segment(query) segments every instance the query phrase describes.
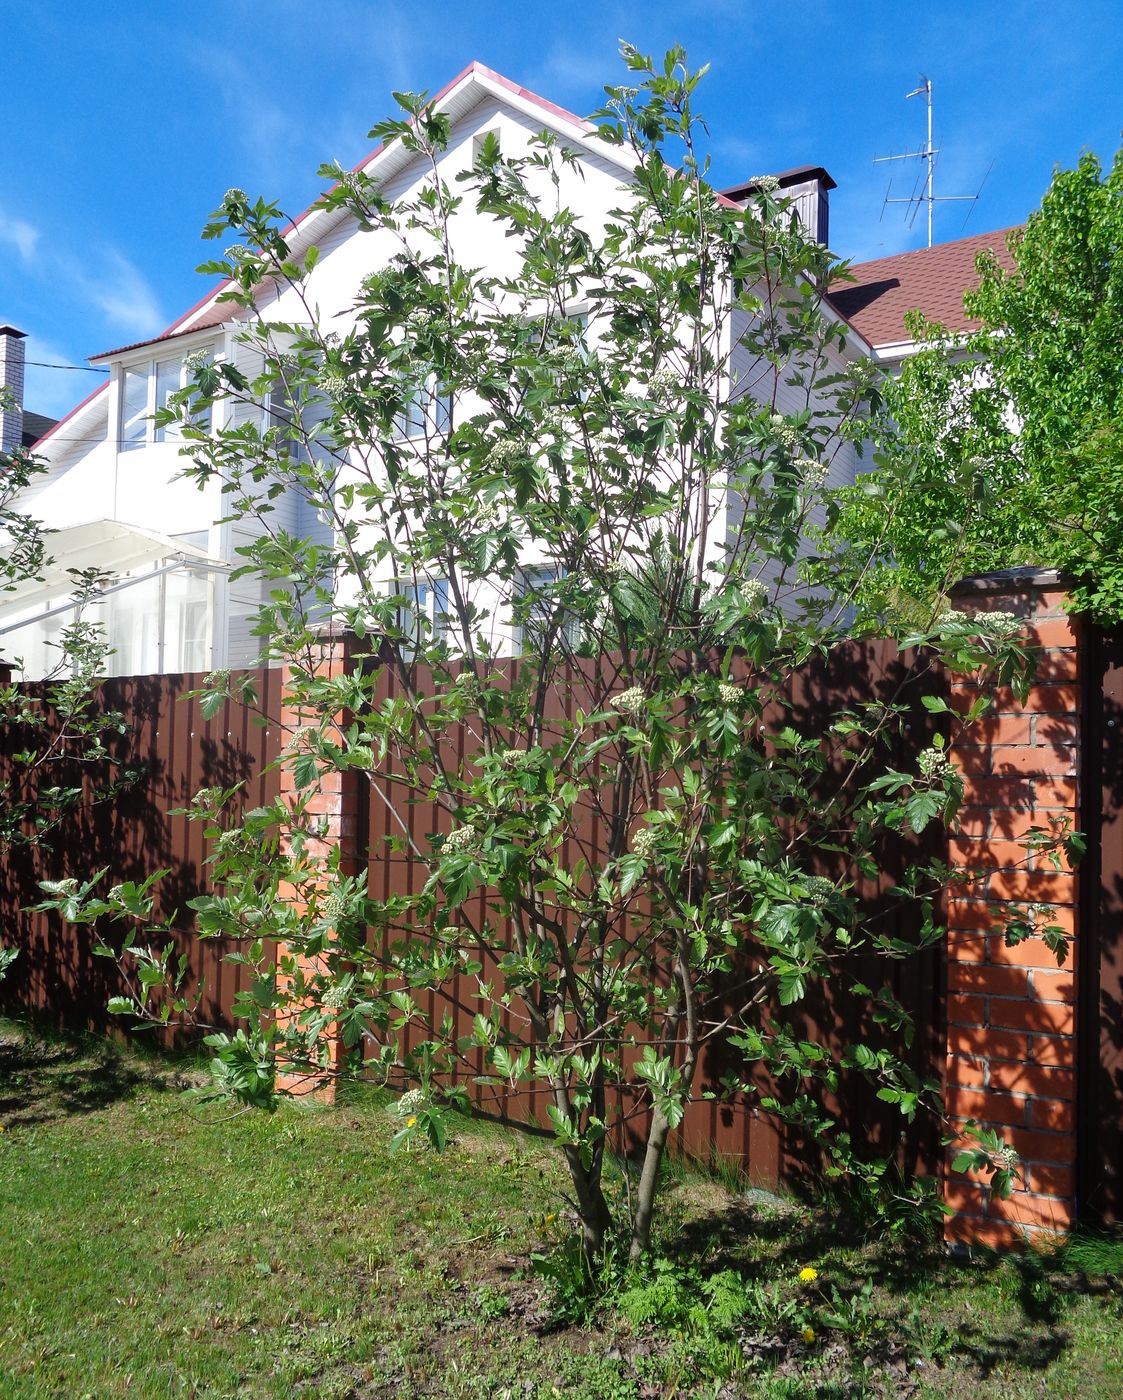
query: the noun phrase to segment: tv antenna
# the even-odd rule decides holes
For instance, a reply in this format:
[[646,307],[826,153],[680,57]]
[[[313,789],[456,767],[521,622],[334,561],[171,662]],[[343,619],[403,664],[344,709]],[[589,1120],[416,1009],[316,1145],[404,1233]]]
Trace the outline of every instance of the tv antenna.
[[[892,180],[887,190],[882,207],[882,219],[888,204],[903,204],[911,208],[911,215],[906,211],[906,218],[911,229],[922,204],[927,206],[927,247],[933,246],[933,216],[935,202],[967,202],[973,207],[980,197],[984,185],[993,167],[993,160],[975,195],[939,195],[935,193],[934,176],[940,148],[933,146],[933,84],[926,75],[921,75],[921,84],[906,95],[906,99],[924,96],[927,110],[927,143],[919,150],[874,158],[874,164],[902,160],[922,160],[928,169],[917,179],[910,196],[891,196]],[[964,220],[964,228],[971,213],[970,208]]]

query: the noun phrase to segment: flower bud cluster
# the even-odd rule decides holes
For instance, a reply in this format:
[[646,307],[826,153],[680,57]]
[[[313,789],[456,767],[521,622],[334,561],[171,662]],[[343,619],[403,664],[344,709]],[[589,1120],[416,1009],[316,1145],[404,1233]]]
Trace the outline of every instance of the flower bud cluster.
[[770,423],[773,439],[782,451],[793,458],[797,456],[802,446],[802,435],[781,414],[775,413],[770,416]]
[[720,682],[717,688],[719,698],[724,706],[735,707],[741,704],[744,698],[744,691],[742,687],[728,682]]
[[824,908],[835,894],[836,890],[834,883],[825,877],[815,876],[803,877],[802,882],[807,891],[807,900],[814,908]]
[[426,1098],[424,1092],[420,1089],[411,1089],[401,1095],[394,1107],[394,1111],[397,1116],[404,1118],[414,1115],[426,1106]]
[[760,193],[774,193],[778,191],[780,187],[779,181],[777,177],[773,175],[764,175],[760,176],[754,176],[749,183]]

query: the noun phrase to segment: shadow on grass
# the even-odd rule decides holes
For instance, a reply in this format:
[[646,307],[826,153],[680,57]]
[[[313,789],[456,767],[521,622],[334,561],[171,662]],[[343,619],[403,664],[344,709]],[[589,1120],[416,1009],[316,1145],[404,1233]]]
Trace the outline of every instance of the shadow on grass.
[[181,1087],[182,1080],[172,1067],[154,1060],[151,1066],[136,1054],[128,1054],[113,1043],[96,1037],[63,1039],[22,1023],[6,1022],[0,1025],[0,1118],[8,1127],[45,1124],[104,1109],[133,1095],[141,1085],[155,1090]]

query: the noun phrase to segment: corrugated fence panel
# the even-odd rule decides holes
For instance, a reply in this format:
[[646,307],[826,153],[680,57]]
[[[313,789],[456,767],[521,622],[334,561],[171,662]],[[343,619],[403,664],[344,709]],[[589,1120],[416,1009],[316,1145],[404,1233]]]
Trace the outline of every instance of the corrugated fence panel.
[[[118,971],[111,960],[93,956],[90,930],[65,924],[53,915],[30,913],[26,907],[38,899],[40,879],[85,878],[104,867],[112,880],[142,879],[159,868],[168,871],[160,886],[160,915],[176,914],[176,941],[189,957],[193,982],[204,981],[203,1017],[215,1024],[227,1024],[240,970],[223,965],[224,945],[195,938],[187,901],[206,888],[205,854],[201,826],[171,813],[187,805],[199,788],[244,785],[241,801],[251,807],[276,797],[277,775],[265,770],[280,749],[276,718],[257,724],[255,718],[278,715],[281,673],[264,669],[254,675],[260,699],[255,710],[230,701],[210,720],[202,720],[198,702],[187,694],[204,683],[202,674],[128,677],[105,682],[98,695],[103,707],[123,714],[128,731],[111,745],[116,761],[142,770],[139,779],[112,802],[82,804],[51,837],[46,846],[15,848],[7,853],[0,869],[0,925],[3,941],[22,950],[0,988],[0,1006],[32,1012],[71,1028],[105,1029],[111,1023],[105,1009],[109,997],[120,992]],[[75,763],[65,775],[53,769],[49,781],[68,780],[90,786],[109,772],[82,774]],[[0,781],[9,781],[9,757],[0,754]]]

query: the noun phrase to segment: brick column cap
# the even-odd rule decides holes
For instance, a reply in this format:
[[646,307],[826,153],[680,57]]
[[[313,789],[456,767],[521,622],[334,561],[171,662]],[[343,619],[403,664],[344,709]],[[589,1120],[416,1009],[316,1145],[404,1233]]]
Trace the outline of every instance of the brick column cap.
[[1048,591],[1066,588],[1073,580],[1058,569],[1035,566],[1021,566],[963,578],[950,589],[950,596],[957,597],[968,595],[1009,593],[1015,589]]

